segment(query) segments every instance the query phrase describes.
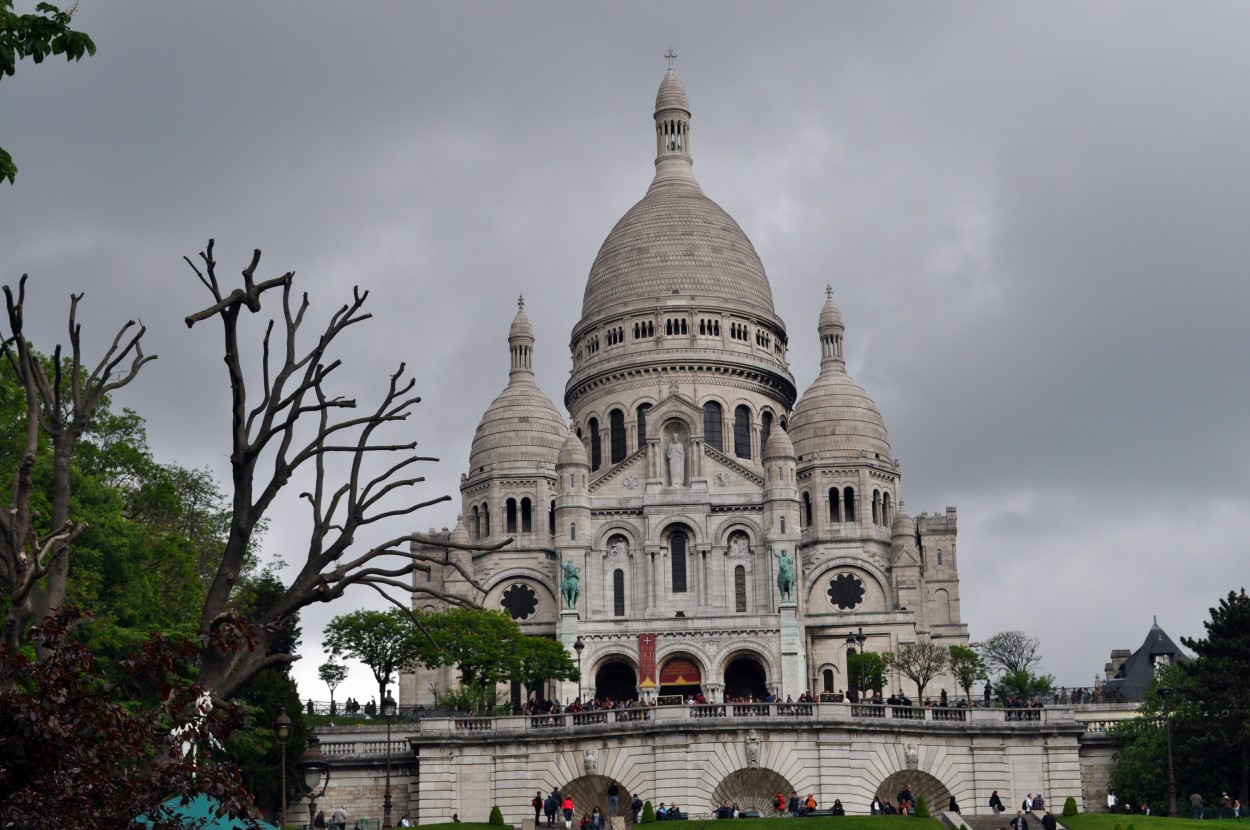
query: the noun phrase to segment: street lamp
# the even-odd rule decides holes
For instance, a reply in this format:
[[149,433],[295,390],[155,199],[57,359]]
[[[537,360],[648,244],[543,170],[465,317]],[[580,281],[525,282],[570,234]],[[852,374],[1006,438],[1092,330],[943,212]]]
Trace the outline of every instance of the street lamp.
[[295,766],[299,774],[297,785],[302,795],[309,799],[309,830],[313,827],[316,810],[316,801],[325,794],[331,774],[330,766],[320,748],[320,738],[315,734],[309,736],[307,750]]
[[578,658],[579,690],[578,695],[579,703],[582,693],[581,657],[585,648],[585,644],[582,637],[578,635],[573,646]]
[[856,687],[857,697],[862,701],[863,692],[865,668],[862,657],[863,649],[863,645],[867,638],[860,626],[857,633],[853,632],[848,634],[846,638],[846,643],[848,650],[855,649],[855,653],[861,654],[861,658],[856,678]]
[[280,712],[273,725],[274,732],[281,747],[281,809],[279,827],[285,828],[286,824],[287,801],[286,780],[286,749],[291,733],[292,723],[284,706],[280,708]]
[[386,754],[386,774],[383,809],[383,828],[391,828],[392,806],[391,781],[391,724],[397,708],[396,702],[388,690],[381,703],[382,713],[387,725]]
[[1168,779],[1167,777],[1168,811],[1169,817],[1178,817],[1177,798],[1177,791],[1174,773],[1170,724],[1170,708],[1168,704],[1169,698],[1174,695],[1176,690],[1168,687],[1160,687],[1156,690],[1164,709]]

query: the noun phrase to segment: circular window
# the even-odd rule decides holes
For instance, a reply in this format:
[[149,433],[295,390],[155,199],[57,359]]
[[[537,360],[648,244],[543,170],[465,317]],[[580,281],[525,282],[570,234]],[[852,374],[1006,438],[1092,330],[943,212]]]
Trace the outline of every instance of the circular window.
[[501,602],[502,607],[507,610],[514,620],[524,620],[531,616],[537,610],[538,602],[535,591],[527,585],[520,583],[516,583],[507,588],[502,595]]
[[863,600],[865,589],[863,582],[853,574],[843,573],[834,577],[831,581],[827,591],[831,604],[842,610],[852,609],[859,605]]

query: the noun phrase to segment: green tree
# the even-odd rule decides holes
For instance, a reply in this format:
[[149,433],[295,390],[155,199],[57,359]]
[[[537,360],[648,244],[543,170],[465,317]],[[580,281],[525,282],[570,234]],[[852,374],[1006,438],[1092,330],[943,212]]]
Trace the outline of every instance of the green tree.
[[971,688],[976,682],[988,679],[988,673],[984,660],[976,650],[967,646],[959,645],[951,645],[949,649],[949,668],[960,689],[964,690],[967,702],[971,705]]
[[[64,55],[67,60],[76,61],[87,55],[94,55],[97,47],[88,35],[69,28],[76,5],[69,10],[62,10],[46,2],[37,3],[35,13],[21,14],[14,12],[12,0],[0,0],[0,79],[14,75],[18,61],[29,57],[36,64],[40,63],[48,56]],[[10,154],[0,147],[0,180],[6,179],[13,184],[17,170]]]
[[1240,594],[1231,592],[1209,611],[1210,619],[1204,622],[1207,636],[1200,638],[1181,637],[1182,644],[1196,653],[1196,659],[1180,664],[1187,681],[1184,687],[1190,702],[1200,717],[1189,732],[1190,748],[1202,750],[1206,768],[1218,758],[1225,763],[1225,774],[1235,770],[1237,798],[1244,804],[1250,804],[1250,600],[1243,589]]
[[416,656],[418,639],[410,617],[402,610],[375,611],[363,609],[334,617],[326,627],[324,645],[332,654],[358,660],[371,670],[379,689],[378,702],[383,700],[392,678],[400,670],[410,665]]
[[331,660],[322,664],[318,670],[319,678],[328,686],[330,694],[330,710],[333,715],[336,710],[334,696],[335,689],[346,679],[348,672],[346,666]]
[[1021,670],[1005,673],[999,677],[994,687],[997,694],[1001,699],[1016,698],[1026,700],[1047,695],[1053,691],[1055,683],[1054,678],[1049,675],[1037,675],[1025,670]]
[[851,685],[851,689],[857,693],[862,690],[868,693],[875,691],[880,691],[885,687],[887,665],[885,657],[875,652],[858,652],[847,656],[848,672],[848,680]]
[[925,687],[936,677],[942,674],[948,666],[949,656],[948,649],[933,643],[906,643],[901,645],[897,651],[885,654],[886,664],[914,682],[917,687],[917,703],[923,703]]

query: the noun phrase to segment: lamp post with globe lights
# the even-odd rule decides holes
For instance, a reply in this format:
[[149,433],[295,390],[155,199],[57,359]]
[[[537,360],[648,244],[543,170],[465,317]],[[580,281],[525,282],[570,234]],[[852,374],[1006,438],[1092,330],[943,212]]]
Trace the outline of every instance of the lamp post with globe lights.
[[309,735],[308,748],[296,765],[298,773],[297,785],[302,795],[309,799],[309,829],[313,828],[315,817],[317,800],[325,794],[330,778],[331,771],[329,763],[320,748],[320,738],[315,735]]
[[582,654],[585,648],[585,644],[582,637],[578,635],[574,643],[573,647],[577,655],[578,663],[579,686],[578,693],[578,702],[581,703],[581,699],[583,692],[583,686],[581,672],[581,662]]
[[856,695],[859,702],[863,701],[865,667],[862,658],[863,650],[863,646],[867,639],[867,636],[863,634],[862,626],[858,628],[858,632],[853,632],[848,634],[845,641],[848,649],[848,651],[854,649],[854,653],[861,655],[856,678]]
[[387,690],[381,704],[381,712],[387,724],[386,751],[386,771],[383,810],[383,827],[388,828],[392,826],[391,758],[391,730],[392,720],[397,710],[397,703]]
[[279,827],[286,827],[287,800],[286,779],[286,748],[291,735],[292,723],[285,708],[281,706],[279,714],[274,723],[273,727],[275,735],[281,747],[281,809]]

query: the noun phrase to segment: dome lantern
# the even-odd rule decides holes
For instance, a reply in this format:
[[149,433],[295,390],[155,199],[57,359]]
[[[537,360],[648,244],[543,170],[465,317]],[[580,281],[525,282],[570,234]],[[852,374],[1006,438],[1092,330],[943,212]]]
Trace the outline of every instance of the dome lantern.
[[655,114],[657,144],[656,169],[656,181],[672,178],[692,179],[692,158],[690,154],[690,105],[684,86],[675,71],[674,64],[677,54],[670,48],[665,56],[668,60],[668,68],[657,93]]

